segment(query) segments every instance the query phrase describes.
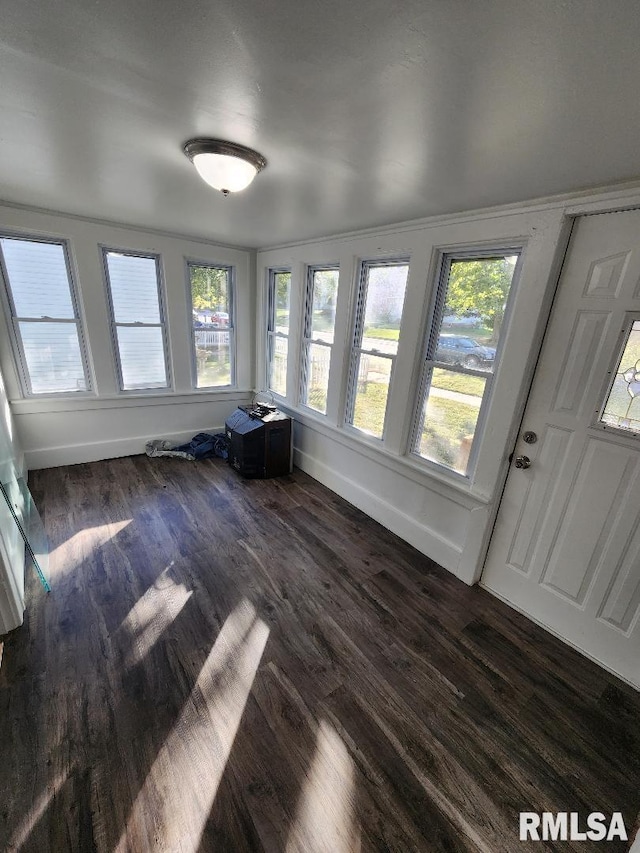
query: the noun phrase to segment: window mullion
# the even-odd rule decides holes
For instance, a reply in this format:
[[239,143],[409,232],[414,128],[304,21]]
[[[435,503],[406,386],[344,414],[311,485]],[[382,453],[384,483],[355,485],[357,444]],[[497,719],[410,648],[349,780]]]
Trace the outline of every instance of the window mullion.
[[156,323],[134,322],[128,322],[130,323],[114,321],[116,326],[116,327],[135,328],[159,328],[164,329],[165,323]]
[[78,325],[79,321],[78,317],[70,318],[40,317],[20,317],[16,316],[14,319],[20,323],[57,323],[74,324]]

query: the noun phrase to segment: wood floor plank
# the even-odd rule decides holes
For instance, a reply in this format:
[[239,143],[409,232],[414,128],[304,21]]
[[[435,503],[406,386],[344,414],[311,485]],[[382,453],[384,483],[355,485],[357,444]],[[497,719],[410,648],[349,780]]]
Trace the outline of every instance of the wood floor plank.
[[[0,849],[25,853],[149,853],[370,853],[534,853],[541,845],[517,840],[519,811],[622,811],[630,829],[640,806],[640,695],[481,589],[470,588],[300,471],[272,481],[244,480],[219,459],[200,462],[134,457],[33,472],[29,481],[51,541],[51,593],[46,595],[32,572],[27,576],[28,607],[23,627],[5,637],[0,682]],[[589,844],[547,841],[545,849],[578,853]],[[606,849],[623,852],[627,845],[611,841]]]

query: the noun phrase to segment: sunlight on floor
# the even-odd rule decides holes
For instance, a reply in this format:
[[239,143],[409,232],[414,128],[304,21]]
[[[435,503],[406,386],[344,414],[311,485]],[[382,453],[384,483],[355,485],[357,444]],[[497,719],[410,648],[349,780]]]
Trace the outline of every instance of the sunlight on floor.
[[165,630],[174,620],[183,608],[192,594],[184,584],[176,583],[169,575],[173,565],[173,561],[159,576],[155,582],[136,603],[120,626],[131,636],[131,644],[125,660],[125,665],[128,669],[143,660]]
[[[175,725],[160,750],[135,801],[125,829],[116,848],[121,853],[130,849],[132,838],[162,850],[196,853],[220,783],[269,634],[269,628],[257,615],[254,606],[244,598],[226,620]],[[181,779],[179,787],[167,787],[166,779]]]
[[27,841],[34,829],[45,813],[49,805],[64,785],[68,777],[66,773],[60,773],[35,800],[30,810],[16,829],[12,838],[8,849],[19,851]]
[[101,547],[116,536],[131,523],[132,519],[128,519],[99,526],[87,528],[78,532],[50,552],[49,559],[49,568],[52,578],[55,576],[59,577],[69,573],[75,569],[97,549]]
[[285,853],[357,853],[360,849],[360,829],[356,813],[355,793],[355,771],[352,759],[345,745],[332,725],[321,719],[317,733],[316,748],[298,805],[296,817],[289,834]]

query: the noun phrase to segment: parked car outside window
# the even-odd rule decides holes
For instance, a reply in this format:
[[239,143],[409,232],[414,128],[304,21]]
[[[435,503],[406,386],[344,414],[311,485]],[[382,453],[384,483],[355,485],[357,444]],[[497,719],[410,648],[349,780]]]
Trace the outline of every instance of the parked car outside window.
[[435,360],[440,362],[462,366],[474,369],[490,368],[495,359],[496,352],[495,348],[482,345],[475,339],[463,336],[443,334],[439,337]]
[[211,320],[212,324],[217,326],[224,327],[229,327],[229,313],[221,311],[217,311],[212,314]]

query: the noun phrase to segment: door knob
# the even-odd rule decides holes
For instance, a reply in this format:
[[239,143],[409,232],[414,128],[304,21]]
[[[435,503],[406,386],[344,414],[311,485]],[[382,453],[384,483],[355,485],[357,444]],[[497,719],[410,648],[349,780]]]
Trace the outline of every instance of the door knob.
[[514,463],[516,468],[523,469],[528,469],[531,465],[531,460],[525,455],[521,455],[516,457]]

